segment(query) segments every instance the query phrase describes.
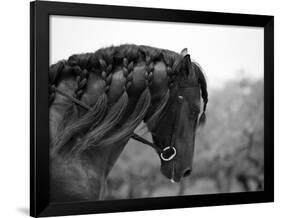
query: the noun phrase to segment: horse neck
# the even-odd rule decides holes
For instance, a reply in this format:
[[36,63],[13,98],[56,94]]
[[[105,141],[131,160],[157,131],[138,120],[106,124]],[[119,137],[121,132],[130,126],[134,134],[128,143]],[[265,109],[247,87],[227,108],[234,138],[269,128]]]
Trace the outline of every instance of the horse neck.
[[[150,62],[139,60],[129,63],[125,63],[113,67],[107,66],[105,71],[101,73],[90,72],[80,66],[75,68],[78,72],[79,76],[68,75],[65,79],[61,79],[57,84],[58,88],[67,94],[73,96],[94,109],[90,111],[85,111],[65,97],[54,93],[51,94],[52,104],[50,108],[50,126],[51,150],[61,149],[64,151],[73,150],[80,155],[67,158],[56,152],[51,152],[52,156],[52,177],[55,181],[63,181],[65,186],[75,190],[78,196],[87,196],[92,199],[100,198],[100,194],[106,178],[130,137],[135,128],[139,125],[142,120],[152,120],[159,115],[168,101],[169,97],[169,86],[173,81],[174,77],[170,75],[171,67],[166,65],[165,61]],[[59,136],[61,123],[66,120],[66,126],[71,128],[65,128],[62,135],[62,141],[67,138],[58,149],[59,143],[55,144]],[[67,72],[72,72],[74,67],[64,66]],[[63,119],[67,110],[70,111],[68,119]],[[53,71],[60,71],[59,65],[55,65]],[[76,139],[81,137],[84,143],[80,143]],[[79,125],[78,131],[72,123]],[[71,147],[74,143],[80,145]],[[86,117],[83,121],[83,116]]]
[[126,142],[122,142],[105,148],[100,148],[90,149],[78,157],[66,157],[58,155],[52,156],[51,165],[51,200],[56,202],[90,201],[100,200],[104,198],[106,181],[108,175],[126,144]]

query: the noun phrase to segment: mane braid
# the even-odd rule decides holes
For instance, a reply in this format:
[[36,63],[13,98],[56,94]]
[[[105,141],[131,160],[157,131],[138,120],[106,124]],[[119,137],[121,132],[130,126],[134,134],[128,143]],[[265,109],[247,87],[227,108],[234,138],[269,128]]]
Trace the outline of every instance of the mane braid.
[[[107,109],[107,97],[104,92],[98,99],[94,106],[85,114],[75,122],[70,122],[59,135],[55,143],[54,144],[55,151],[53,152],[61,152],[64,150],[69,150],[69,141],[75,138],[80,136],[78,135],[84,132],[85,132],[90,128],[95,128],[102,120],[106,113]],[[69,115],[65,115],[63,119],[69,119]]]
[[127,120],[124,121],[124,124],[119,127],[118,128],[117,132],[116,132],[112,135],[107,137],[103,140],[99,142],[98,146],[104,146],[108,145],[125,140],[128,140],[136,128],[141,122],[146,114],[147,111],[151,103],[151,97],[150,92],[148,88],[146,88],[142,93],[136,105],[134,110]]
[[198,81],[200,85],[202,100],[203,98],[203,111],[199,119],[199,125],[204,125],[206,121],[206,113],[205,113],[207,108],[208,98],[207,84],[206,79],[202,70],[199,64],[194,62],[195,72],[197,73],[198,77]]
[[100,124],[95,128],[91,128],[87,134],[86,133],[85,138],[82,142],[78,142],[72,149],[73,154],[77,154],[81,153],[87,149],[88,147],[98,145],[101,138],[103,137],[115,127],[120,121],[125,113],[126,108],[128,103],[128,96],[126,91],[124,91],[122,95],[115,104],[111,107],[106,115]]
[[164,110],[169,101],[170,95],[170,90],[168,89],[165,94],[164,96],[158,104],[157,103],[156,109],[154,109],[155,112],[149,117],[145,120],[146,125],[149,126],[150,129],[153,129],[157,123],[157,121]]
[[[74,91],[74,98],[81,99],[87,89],[88,78],[90,74],[95,74],[106,82],[104,92],[99,98],[91,110],[80,117],[77,105],[71,103],[59,127],[58,136],[54,143],[56,152],[70,152],[75,154],[79,154],[88,148],[110,144],[123,140],[128,139],[140,122],[148,116],[146,123],[153,126],[166,107],[170,96],[169,88],[159,103],[152,108],[149,87],[152,83],[151,79],[153,74],[153,64],[158,61],[162,61],[165,63],[170,86],[174,81],[176,72],[173,69],[175,62],[180,56],[177,52],[141,45],[125,44],[126,45],[114,46],[100,49],[93,53],[88,53],[73,55],[67,60],[64,60],[50,66],[49,75],[49,86],[56,86],[66,78],[71,78],[77,81],[77,86]],[[126,89],[113,106],[111,106],[107,95],[112,78],[114,67],[119,66],[125,68],[124,75],[127,80],[125,86],[128,90],[132,83],[130,80],[132,76],[131,74],[135,63],[141,61],[145,61],[147,70],[146,77],[146,87],[140,96],[134,110],[127,119],[123,119],[127,111],[128,101],[128,95]],[[50,90],[49,97],[51,104],[56,96],[56,93]],[[77,140],[83,134],[81,141]]]
[[[78,118],[78,110],[77,105],[76,105],[71,102],[69,102],[69,105],[66,110],[62,119],[62,120],[59,125],[57,130],[58,134],[58,136],[59,138],[61,134],[62,135],[65,130],[65,128],[75,122]],[[56,143],[57,142],[53,143],[56,144]]]

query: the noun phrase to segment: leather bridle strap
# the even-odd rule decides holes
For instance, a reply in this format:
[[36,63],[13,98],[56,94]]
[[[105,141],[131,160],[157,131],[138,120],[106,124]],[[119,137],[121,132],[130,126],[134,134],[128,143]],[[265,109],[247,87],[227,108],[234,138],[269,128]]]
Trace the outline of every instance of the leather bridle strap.
[[162,149],[153,143],[138,135],[138,134],[132,133],[134,134],[130,137],[136,140],[152,147],[160,153],[162,152]]
[[[174,122],[172,135],[171,137],[170,144],[171,146],[175,146],[176,135],[178,126],[179,118],[180,118],[180,114],[181,106],[176,108],[176,113]],[[179,95],[177,98],[177,104],[182,105],[183,101],[183,96]]]
[[[181,108],[182,102],[183,104],[183,96],[179,95],[177,98],[176,103],[180,105],[179,107],[176,107],[176,109],[175,118],[173,122],[173,126],[169,143],[169,145],[163,148],[161,153],[160,154],[161,159],[165,161],[169,161],[173,159],[176,156],[177,152],[176,148],[175,147],[176,136],[177,132],[177,128],[179,120]],[[172,153],[168,152],[171,151],[172,151]]]
[[[49,86],[50,89],[55,92],[58,93],[63,96],[67,98],[73,102],[87,110],[91,110],[92,108],[88,105],[81,101],[66,93],[57,88],[58,87],[53,86]],[[160,153],[162,152],[162,149],[158,147],[158,146],[142,137],[135,133],[132,133],[131,138],[140,142],[148,145],[152,147]]]

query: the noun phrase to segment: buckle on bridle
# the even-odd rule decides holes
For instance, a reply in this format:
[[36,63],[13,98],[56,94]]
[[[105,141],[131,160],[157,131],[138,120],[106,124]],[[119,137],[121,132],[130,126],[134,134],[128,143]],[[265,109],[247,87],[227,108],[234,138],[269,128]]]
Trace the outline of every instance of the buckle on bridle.
[[[171,146],[168,146],[164,148],[160,154],[161,159],[164,161],[169,161],[173,159],[176,155],[176,151],[175,147]],[[173,151],[172,152],[169,156],[169,151]],[[167,155],[168,153],[168,157],[164,157]]]

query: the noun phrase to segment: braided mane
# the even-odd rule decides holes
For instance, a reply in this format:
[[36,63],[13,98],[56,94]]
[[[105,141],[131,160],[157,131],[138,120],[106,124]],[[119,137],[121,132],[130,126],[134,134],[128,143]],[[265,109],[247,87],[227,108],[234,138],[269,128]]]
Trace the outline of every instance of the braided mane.
[[[58,135],[53,143],[53,147],[56,152],[80,154],[91,147],[107,145],[122,141],[126,142],[140,122],[145,118],[147,122],[154,122],[167,104],[170,96],[169,86],[172,87],[177,74],[175,68],[180,58],[180,54],[172,51],[145,46],[129,45],[125,45],[108,47],[100,49],[93,53],[88,53],[77,55],[73,55],[67,60],[62,60],[55,64],[50,66],[49,75],[49,86],[56,86],[62,81],[67,78],[72,78],[76,80],[76,86],[72,96],[83,101],[83,96],[86,92],[89,78],[94,75],[102,92],[91,106],[91,110],[85,111],[71,101],[67,100],[68,107],[66,112],[58,129]],[[165,65],[167,76],[167,88],[160,98],[154,98],[151,92],[153,81],[154,64],[158,61],[162,61]],[[145,79],[143,89],[139,91],[137,98],[131,94],[133,79],[133,71],[136,64],[141,62],[145,62]],[[122,70],[124,81],[119,89],[120,95],[116,98],[110,98],[111,88],[115,70]],[[51,106],[57,94],[50,89],[49,100]],[[130,103],[132,99],[137,99],[136,102]],[[78,140],[82,134],[84,140]],[[205,81],[204,76],[201,80]]]

